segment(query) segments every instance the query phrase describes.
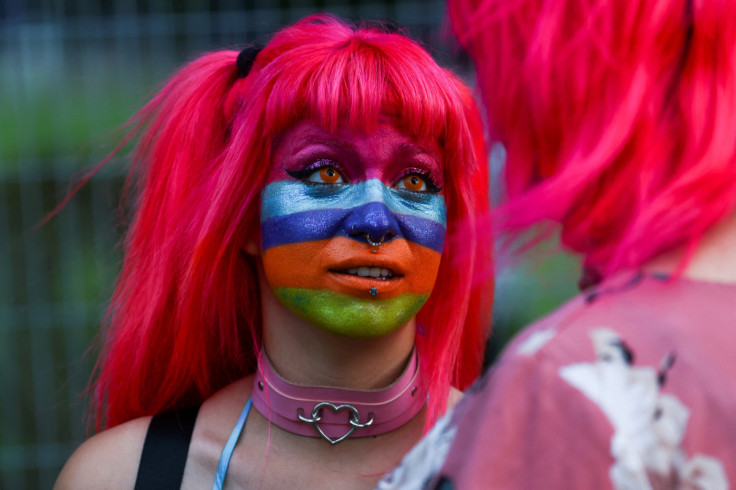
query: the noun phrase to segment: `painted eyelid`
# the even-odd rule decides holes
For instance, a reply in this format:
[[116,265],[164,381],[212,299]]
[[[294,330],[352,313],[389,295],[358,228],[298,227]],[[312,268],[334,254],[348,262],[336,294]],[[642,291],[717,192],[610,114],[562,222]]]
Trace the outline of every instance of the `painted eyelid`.
[[304,168],[305,171],[311,171],[320,169],[326,167],[332,167],[339,171],[342,175],[342,166],[336,161],[330,158],[318,158]]

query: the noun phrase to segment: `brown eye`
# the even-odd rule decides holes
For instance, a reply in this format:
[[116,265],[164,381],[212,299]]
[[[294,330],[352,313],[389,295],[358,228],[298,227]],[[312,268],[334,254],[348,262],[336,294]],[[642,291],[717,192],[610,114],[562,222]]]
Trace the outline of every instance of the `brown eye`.
[[423,177],[417,174],[411,174],[402,178],[399,182],[397,186],[398,188],[418,192],[422,192],[427,191],[427,187],[426,182]]
[[339,172],[335,168],[331,167],[324,167],[319,170],[319,176],[321,180],[325,183],[332,184],[336,183],[340,180],[341,176]]
[[334,184],[342,184],[347,183],[347,181],[336,167],[331,165],[326,165],[310,171],[307,175],[301,178],[306,182],[316,184],[323,184],[327,185]]
[[340,170],[340,164],[327,158],[322,158],[314,161],[306,168],[302,169],[285,169],[286,173],[295,179],[311,185],[338,185],[349,183]]

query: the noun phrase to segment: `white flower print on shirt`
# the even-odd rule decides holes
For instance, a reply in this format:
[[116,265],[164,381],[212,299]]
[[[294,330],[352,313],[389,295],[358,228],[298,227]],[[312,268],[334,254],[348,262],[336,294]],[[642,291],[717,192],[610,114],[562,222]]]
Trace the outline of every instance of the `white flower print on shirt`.
[[617,333],[610,329],[600,328],[591,332],[591,338],[597,357],[595,363],[580,363],[562,367],[559,372],[560,376],[596,404],[610,421],[614,429],[610,449],[615,462],[610,469],[611,480],[616,490],[650,490],[654,488],[671,488],[693,490],[728,490],[728,483],[722,464],[714,458],[698,454],[689,459],[681,447],[689,416],[689,410],[674,396],[660,393],[659,389],[666,370],[673,361],[673,356],[665,359],[663,370],[658,371],[651,367],[632,367],[631,353]]

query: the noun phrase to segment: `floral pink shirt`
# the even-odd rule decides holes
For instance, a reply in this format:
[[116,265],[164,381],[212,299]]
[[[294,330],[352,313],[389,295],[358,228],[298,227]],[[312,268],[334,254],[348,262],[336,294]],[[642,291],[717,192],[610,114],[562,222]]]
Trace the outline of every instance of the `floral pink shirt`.
[[736,286],[683,279],[669,281],[639,274],[619,276],[575,299],[520,334],[505,350],[500,362],[478,382],[451,413],[379,484],[379,488],[535,489],[727,489],[736,486]]

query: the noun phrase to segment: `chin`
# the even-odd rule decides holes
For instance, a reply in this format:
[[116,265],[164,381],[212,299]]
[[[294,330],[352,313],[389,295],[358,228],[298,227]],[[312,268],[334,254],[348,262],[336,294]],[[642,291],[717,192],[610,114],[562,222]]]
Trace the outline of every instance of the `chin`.
[[362,298],[329,290],[317,290],[298,288],[279,288],[273,292],[281,303],[294,313],[323,330],[339,335],[357,338],[376,338],[392,333],[409,322],[421,308],[428,298],[430,294],[403,294],[389,298]]

